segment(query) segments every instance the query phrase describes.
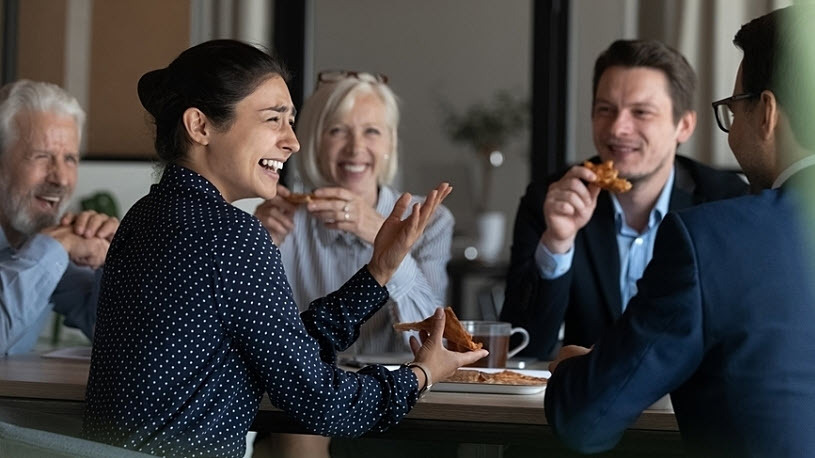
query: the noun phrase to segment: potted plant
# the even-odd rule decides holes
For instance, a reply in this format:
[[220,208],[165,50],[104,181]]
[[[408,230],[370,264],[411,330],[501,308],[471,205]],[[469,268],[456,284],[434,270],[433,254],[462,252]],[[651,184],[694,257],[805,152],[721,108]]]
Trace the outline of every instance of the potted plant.
[[527,99],[513,95],[509,90],[498,90],[488,103],[477,102],[470,106],[463,112],[456,112],[449,103],[444,103],[442,107],[444,114],[443,125],[452,142],[468,144],[476,156],[481,167],[482,179],[482,193],[477,210],[483,212],[491,192],[492,178],[492,170],[502,165],[504,157],[501,149],[516,136],[527,130],[530,114],[530,107]]
[[460,113],[453,109],[449,103],[443,103],[444,116],[443,125],[448,135],[454,142],[467,144],[476,156],[481,170],[481,197],[474,200],[476,215],[476,256],[480,261],[495,262],[500,255],[503,243],[507,215],[500,211],[487,211],[490,199],[494,170],[503,164],[504,156],[501,149],[527,130],[530,116],[530,107],[528,101],[524,98],[513,95],[510,91],[500,90],[494,94],[489,102],[476,102]]

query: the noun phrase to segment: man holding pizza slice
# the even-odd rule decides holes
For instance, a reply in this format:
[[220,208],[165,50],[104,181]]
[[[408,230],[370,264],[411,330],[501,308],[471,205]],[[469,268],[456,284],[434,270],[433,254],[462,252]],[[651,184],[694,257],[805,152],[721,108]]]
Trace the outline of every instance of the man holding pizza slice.
[[516,219],[502,320],[528,329],[531,342],[522,354],[548,360],[558,342],[558,332],[565,321],[565,344],[590,346],[621,316],[629,299],[637,292],[636,284],[651,256],[657,228],[668,211],[744,194],[748,186],[734,173],[718,171],[675,153],[678,146],[689,139],[695,128],[696,114],[692,107],[696,81],[694,71],[680,53],[657,41],[615,41],[598,57],[594,68],[592,123],[594,142],[598,156],[591,160],[596,166],[576,165],[564,173],[530,184],[520,203]]
[[773,12],[745,24],[734,37],[734,44],[744,52],[731,96],[712,103],[720,129],[728,133],[728,142],[756,194],[712,203],[669,214],[660,227],[652,259],[623,317],[596,342],[592,349],[567,345],[549,367],[552,372],[545,398],[546,419],[564,443],[586,454],[610,449],[647,406],[669,392],[688,456],[767,457],[800,457],[813,456],[815,415],[815,260],[815,146],[815,56],[813,52],[815,5],[799,4]]

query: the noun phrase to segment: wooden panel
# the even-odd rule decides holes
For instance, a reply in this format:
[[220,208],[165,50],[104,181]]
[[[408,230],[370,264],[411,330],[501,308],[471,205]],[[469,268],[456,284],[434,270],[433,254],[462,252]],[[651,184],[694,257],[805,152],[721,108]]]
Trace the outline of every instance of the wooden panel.
[[19,17],[18,70],[17,77],[50,82],[64,86],[64,52],[67,0],[28,0],[19,2]]
[[139,77],[147,71],[165,66],[182,51],[189,46],[190,26],[190,2],[178,0],[128,0],[124,1],[94,1],[93,8],[88,135],[88,158],[154,158],[153,131],[146,113],[139,103],[136,88]]

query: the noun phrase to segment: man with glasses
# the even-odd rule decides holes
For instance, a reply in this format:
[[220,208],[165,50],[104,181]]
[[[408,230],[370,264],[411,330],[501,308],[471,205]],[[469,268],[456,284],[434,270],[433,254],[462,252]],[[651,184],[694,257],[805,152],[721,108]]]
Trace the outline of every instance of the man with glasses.
[[717,123],[720,129],[726,133],[728,133],[733,121],[733,112],[731,105],[738,101],[751,99],[757,97],[757,94],[748,93],[731,96],[712,103]]
[[815,183],[815,115],[815,60],[811,48],[815,7],[798,5],[767,14],[741,27],[733,42],[744,51],[732,97],[714,104],[721,129],[728,131],[729,144],[754,189],[763,191],[754,195],[712,203],[669,214],[661,224],[652,259],[623,318],[591,348],[565,346],[550,367],[552,372],[545,401],[546,417],[556,434],[568,445],[587,453],[610,449],[646,407],[665,394],[670,392],[679,426],[690,456],[793,457],[812,455],[815,444],[812,428],[815,423],[815,290],[813,187]]
[[598,155],[594,162],[612,160],[621,175],[633,183],[633,188],[622,195],[601,190],[591,183],[596,176],[585,167],[579,165],[545,181],[533,182],[522,199],[517,213],[502,320],[527,328],[531,336],[525,355],[548,360],[558,341],[558,331],[565,322],[565,344],[590,346],[622,315],[629,300],[637,291],[636,283],[651,257],[657,227],[667,212],[711,201],[745,194],[747,186],[735,173],[718,171],[675,153],[679,146],[690,138],[695,127],[696,114],[692,107],[696,82],[695,72],[680,53],[658,41],[622,40],[615,42],[597,58],[594,70],[592,124],[594,142]]

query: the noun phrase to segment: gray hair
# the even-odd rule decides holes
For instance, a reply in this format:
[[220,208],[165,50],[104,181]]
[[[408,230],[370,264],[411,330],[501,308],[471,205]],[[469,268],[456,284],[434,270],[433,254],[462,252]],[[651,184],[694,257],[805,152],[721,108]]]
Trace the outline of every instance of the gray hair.
[[66,91],[55,84],[21,79],[0,88],[0,155],[17,139],[18,134],[16,124],[14,120],[18,113],[27,111],[52,113],[72,117],[76,122],[78,138],[80,142],[86,116],[78,101]]
[[361,94],[375,94],[381,99],[385,107],[385,121],[391,135],[391,150],[387,152],[386,162],[377,179],[379,185],[389,185],[395,176],[398,163],[398,139],[397,134],[399,119],[398,99],[393,92],[386,84],[373,81],[363,80],[353,77],[348,77],[332,83],[321,83],[305,103],[298,117],[296,132],[300,145],[298,164],[301,176],[307,186],[320,187],[332,185],[328,177],[324,176],[319,165],[320,144],[325,124],[336,117],[345,113],[352,108],[357,97]]

